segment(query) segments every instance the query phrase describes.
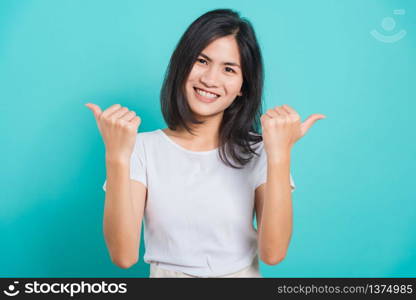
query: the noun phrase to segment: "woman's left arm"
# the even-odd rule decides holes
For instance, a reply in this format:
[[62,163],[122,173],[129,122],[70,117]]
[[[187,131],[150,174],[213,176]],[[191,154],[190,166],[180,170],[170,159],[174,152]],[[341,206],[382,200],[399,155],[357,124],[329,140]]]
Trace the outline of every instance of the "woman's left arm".
[[267,264],[274,265],[283,260],[286,254],[292,234],[292,199],[290,181],[290,156],[293,145],[302,137],[306,134],[309,129],[317,120],[325,118],[325,116],[320,114],[313,114],[303,123],[301,123],[299,114],[292,108],[287,105],[268,110],[261,118],[264,145],[267,156],[267,179],[261,194],[262,196],[258,223],[258,238],[260,257]]
[[256,216],[258,220],[258,238],[260,257],[264,262],[270,265],[275,265],[284,259],[290,241],[292,230],[292,207],[291,190],[289,178],[290,174],[290,151],[282,157],[281,161],[267,161],[267,180],[263,187],[260,187],[257,196],[262,198],[255,201],[262,201],[258,209],[262,210]]

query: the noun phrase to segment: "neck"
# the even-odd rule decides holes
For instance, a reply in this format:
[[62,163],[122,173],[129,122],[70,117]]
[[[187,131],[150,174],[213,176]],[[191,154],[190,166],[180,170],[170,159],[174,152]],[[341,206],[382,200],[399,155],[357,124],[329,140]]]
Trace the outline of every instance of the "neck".
[[211,149],[217,148],[219,145],[219,129],[222,119],[222,114],[217,116],[209,118],[203,119],[199,118],[197,119],[202,120],[206,123],[202,124],[191,124],[189,125],[193,131],[193,135],[183,128],[176,128],[178,129],[172,132],[177,136],[187,141],[194,146],[198,148]]

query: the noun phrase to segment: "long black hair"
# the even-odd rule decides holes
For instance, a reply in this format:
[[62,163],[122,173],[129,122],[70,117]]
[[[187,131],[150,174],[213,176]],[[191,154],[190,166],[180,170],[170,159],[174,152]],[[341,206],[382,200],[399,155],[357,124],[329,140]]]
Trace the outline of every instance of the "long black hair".
[[[249,20],[240,17],[238,12],[228,9],[218,9],[207,12],[195,20],[187,29],[181,38],[172,55],[165,76],[160,95],[162,113],[166,123],[171,130],[176,130],[177,127],[184,128],[193,135],[192,129],[187,124],[201,124],[205,122],[197,120],[193,114],[186,97],[185,84],[191,70],[196,60],[205,47],[217,38],[233,35],[237,42],[240,53],[243,77],[242,92],[224,112],[219,131],[220,158],[227,165],[234,168],[240,169],[251,160],[252,156],[258,154],[250,147],[262,141],[262,137],[259,131],[261,127],[260,119],[262,110],[262,94],[264,78],[263,62],[259,45],[253,28]],[[235,165],[228,160],[230,156],[239,166]]]

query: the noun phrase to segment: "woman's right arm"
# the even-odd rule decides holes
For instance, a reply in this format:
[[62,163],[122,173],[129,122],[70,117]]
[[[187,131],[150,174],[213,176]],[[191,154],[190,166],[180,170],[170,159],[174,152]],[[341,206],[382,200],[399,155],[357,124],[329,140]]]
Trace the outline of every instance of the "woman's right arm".
[[138,128],[141,122],[140,117],[136,116],[135,111],[130,111],[126,108],[118,104],[113,105],[104,111],[97,105],[90,103],[85,105],[92,110],[97,123],[97,126],[105,144],[107,181],[106,184],[106,194],[103,223],[103,228],[105,240],[110,253],[111,260],[118,266],[122,268],[129,268],[138,261],[141,226],[144,211],[144,207],[146,196],[146,188],[142,183],[130,179],[130,161],[134,146],[136,142]]
[[107,177],[105,206],[103,223],[104,235],[111,258],[112,262],[121,268],[128,268],[137,263],[139,255],[140,242],[142,222],[146,198],[146,188],[142,183],[129,178],[130,171],[129,168],[130,162],[118,159],[106,158]]

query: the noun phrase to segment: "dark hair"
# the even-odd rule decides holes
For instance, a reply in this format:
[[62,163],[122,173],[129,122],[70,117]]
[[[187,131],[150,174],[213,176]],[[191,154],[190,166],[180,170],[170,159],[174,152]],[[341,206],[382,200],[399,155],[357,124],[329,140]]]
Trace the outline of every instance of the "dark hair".
[[[165,76],[160,96],[162,113],[166,123],[171,130],[176,130],[177,126],[184,128],[193,135],[192,130],[186,123],[201,124],[205,122],[197,120],[188,104],[184,87],[188,76],[197,58],[206,46],[216,39],[224,36],[233,35],[237,42],[240,53],[243,77],[242,92],[224,112],[222,121],[219,130],[220,159],[227,165],[239,169],[249,162],[253,156],[258,154],[250,147],[264,140],[259,133],[262,108],[262,95],[264,76],[263,65],[261,53],[252,24],[246,19],[240,17],[238,12],[228,9],[217,9],[206,13],[195,20],[187,29],[181,38],[172,55]],[[229,161],[227,153],[236,162],[242,166],[235,166]],[[243,158],[242,154],[249,155]]]

